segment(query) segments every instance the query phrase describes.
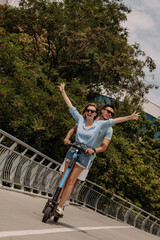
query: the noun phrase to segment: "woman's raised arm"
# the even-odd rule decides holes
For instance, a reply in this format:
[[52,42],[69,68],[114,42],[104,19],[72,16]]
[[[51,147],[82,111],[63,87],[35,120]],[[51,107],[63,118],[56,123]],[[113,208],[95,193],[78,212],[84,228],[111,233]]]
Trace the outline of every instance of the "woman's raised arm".
[[73,107],[73,106],[65,91],[65,83],[61,83],[58,87],[61,92],[64,99],[66,103],[69,108],[69,109]]

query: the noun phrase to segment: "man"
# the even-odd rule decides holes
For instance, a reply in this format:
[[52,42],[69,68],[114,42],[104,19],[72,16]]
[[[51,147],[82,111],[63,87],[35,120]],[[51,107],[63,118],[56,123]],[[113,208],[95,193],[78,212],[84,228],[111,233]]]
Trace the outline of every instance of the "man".
[[[112,137],[113,131],[112,127],[110,127],[106,129],[102,129],[99,134],[97,139],[96,144],[94,147],[96,151],[96,153],[100,152],[104,152],[107,148],[110,142]],[[107,120],[114,116],[114,108],[113,106],[109,104],[105,104],[101,109],[101,115],[96,119],[97,121],[102,120]],[[92,158],[86,169],[84,169],[80,175],[79,174],[78,180],[83,181],[85,181],[92,164],[94,157],[93,155],[93,160]],[[75,126],[72,128],[71,128],[67,134],[66,138],[64,140],[64,144],[66,144],[66,145],[71,143],[70,139],[72,135],[76,132],[77,127]],[[60,172],[64,172],[65,164],[65,159],[59,170]],[[74,187],[75,188],[76,184]]]

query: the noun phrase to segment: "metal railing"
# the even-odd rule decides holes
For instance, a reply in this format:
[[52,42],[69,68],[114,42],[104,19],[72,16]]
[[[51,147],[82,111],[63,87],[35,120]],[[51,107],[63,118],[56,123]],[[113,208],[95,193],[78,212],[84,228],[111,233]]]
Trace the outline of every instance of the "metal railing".
[[[60,174],[58,170],[61,164],[33,148],[23,142],[0,129],[0,188],[9,188],[13,190],[48,198],[52,197],[56,188],[60,178]],[[100,186],[87,180],[83,183],[79,182],[75,190],[71,196],[70,200],[90,208],[100,213],[129,224],[133,226],[158,236],[160,236],[160,219],[154,216],[140,208],[120,197],[115,194],[111,194]]]
[[26,191],[43,195],[47,195],[52,194],[54,189],[56,185],[56,181],[59,177],[59,172],[56,170],[60,167],[60,163],[52,159],[33,148],[16,138],[10,135],[2,130],[0,130],[0,187],[4,186],[16,189],[22,191]]

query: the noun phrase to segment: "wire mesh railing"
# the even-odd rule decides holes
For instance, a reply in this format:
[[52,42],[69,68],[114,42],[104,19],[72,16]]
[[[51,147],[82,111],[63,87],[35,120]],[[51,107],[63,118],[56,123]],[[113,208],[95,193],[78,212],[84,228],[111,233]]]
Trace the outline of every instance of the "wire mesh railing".
[[[60,178],[60,174],[58,170],[61,164],[45,155],[4,131],[0,129],[0,188],[10,188],[11,190],[23,192],[30,194],[42,196],[48,198],[53,196]],[[111,194],[100,186],[87,180],[83,183],[79,182],[76,188],[72,194],[70,200],[90,208],[100,213],[129,224],[133,226],[158,236],[160,236],[160,219],[154,216],[140,208],[120,197],[115,194]]]

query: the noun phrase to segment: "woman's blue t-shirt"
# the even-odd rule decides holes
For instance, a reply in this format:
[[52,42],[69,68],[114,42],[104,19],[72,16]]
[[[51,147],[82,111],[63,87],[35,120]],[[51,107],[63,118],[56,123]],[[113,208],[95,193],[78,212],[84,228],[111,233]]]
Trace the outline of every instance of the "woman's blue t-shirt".
[[114,124],[113,119],[105,120],[101,120],[97,121],[95,120],[92,126],[88,129],[85,128],[86,120],[86,118],[85,118],[77,111],[75,107],[73,107],[69,109],[69,110],[71,114],[76,121],[78,125],[77,126],[76,139],[75,137],[76,142],[78,142],[86,144],[92,147],[94,147],[95,144],[100,130],[103,128],[107,128],[113,126]]

